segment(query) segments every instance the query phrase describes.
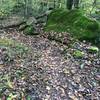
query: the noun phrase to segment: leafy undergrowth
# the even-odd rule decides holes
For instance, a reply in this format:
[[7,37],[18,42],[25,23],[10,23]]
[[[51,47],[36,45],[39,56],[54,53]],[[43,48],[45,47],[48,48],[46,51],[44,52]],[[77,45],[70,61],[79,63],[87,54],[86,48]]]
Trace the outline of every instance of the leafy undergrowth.
[[[86,100],[90,99],[99,100],[100,93],[99,88],[100,90],[100,58],[99,49],[90,45],[89,43],[76,41],[71,47],[66,46],[68,45],[63,45],[62,43],[58,43],[54,41],[51,41],[46,38],[39,36],[31,37],[33,36],[26,36],[22,34],[15,30],[9,30],[5,31],[4,29],[5,32],[1,35],[0,36],[0,98],[4,100],[13,100],[11,99],[20,100],[71,100],[77,100],[81,99],[82,100]],[[13,54],[13,56],[9,56],[9,48],[11,51],[11,55]],[[28,52],[26,48],[31,48]],[[20,52],[17,51],[22,51]],[[21,53],[22,55],[19,54]]]
[[48,17],[47,26],[46,24],[45,31],[53,31],[51,30],[58,32],[69,32],[73,34],[73,36],[79,39],[92,39],[98,36],[100,31],[100,27],[98,22],[92,19],[90,19],[85,16],[84,15],[83,11],[79,10],[76,10],[68,11],[65,9],[59,9],[52,11],[52,12]]
[[[29,48],[24,44],[19,42],[12,39],[6,38],[8,37],[2,38],[1,36],[0,41],[0,98],[2,97],[3,100],[8,99],[6,100],[11,100],[18,97],[19,95],[16,93],[15,89],[16,89],[14,85],[16,84],[14,83],[13,78],[16,79],[18,78],[20,80],[21,77],[22,79],[23,70],[19,68],[20,64],[20,61],[21,63],[24,59],[24,57],[27,57],[27,53],[29,53]],[[22,96],[23,95],[23,91],[20,91],[20,95]],[[4,92],[5,90],[5,94]],[[7,89],[9,90],[6,90]]]
[[12,57],[16,55],[19,55],[21,58],[23,54],[24,55],[27,51],[28,53],[28,50],[29,48],[23,44],[21,43],[19,43],[11,39],[5,38],[1,38],[0,41],[0,48],[3,49],[4,47],[4,52],[6,49],[7,54]]

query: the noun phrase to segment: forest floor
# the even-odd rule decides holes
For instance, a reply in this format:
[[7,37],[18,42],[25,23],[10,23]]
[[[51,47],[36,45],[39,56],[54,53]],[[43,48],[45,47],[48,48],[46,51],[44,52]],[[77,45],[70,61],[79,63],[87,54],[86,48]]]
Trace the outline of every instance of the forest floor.
[[[48,39],[41,36],[40,35],[36,36],[26,36],[20,32],[16,29],[10,29],[6,30],[0,30],[0,40],[5,39],[10,39],[16,41],[15,43],[19,42],[20,44],[22,43],[30,50],[26,52],[24,52],[21,56],[20,53],[15,53],[18,51],[15,47],[10,45],[10,49],[15,49],[13,50],[8,50],[7,43],[6,46],[3,46],[3,42],[0,43],[0,97],[2,100],[6,100],[6,98],[8,98],[7,100],[12,100],[12,98],[15,100],[100,100],[100,55],[97,53],[92,53],[88,52],[88,47],[92,46],[88,43],[80,42],[75,42],[72,47],[67,47],[67,46],[57,42],[48,40]],[[72,55],[73,50],[80,50],[84,52],[85,53],[84,57],[80,58],[77,58]],[[68,48],[66,50],[65,52],[65,48]]]

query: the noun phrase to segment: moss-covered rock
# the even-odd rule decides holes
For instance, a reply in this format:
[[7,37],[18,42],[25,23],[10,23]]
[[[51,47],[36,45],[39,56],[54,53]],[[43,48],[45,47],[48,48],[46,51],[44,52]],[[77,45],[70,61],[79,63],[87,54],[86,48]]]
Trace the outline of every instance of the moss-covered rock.
[[29,26],[25,28],[23,32],[25,33],[23,34],[29,35],[33,34],[34,30],[32,26]]
[[59,9],[52,11],[50,15],[49,14],[48,19],[45,29],[45,31],[50,31],[52,30],[58,32],[64,32],[66,31],[72,33],[72,34],[75,38],[82,39],[86,39],[84,38],[91,39],[96,38],[99,34],[100,30],[100,26],[98,22],[95,20],[89,18],[85,16],[83,11],[79,10],[76,10],[68,11],[65,9]]
[[24,34],[29,35],[38,35],[40,33],[35,32],[35,30],[33,26],[31,25],[27,27],[26,27],[23,32]]

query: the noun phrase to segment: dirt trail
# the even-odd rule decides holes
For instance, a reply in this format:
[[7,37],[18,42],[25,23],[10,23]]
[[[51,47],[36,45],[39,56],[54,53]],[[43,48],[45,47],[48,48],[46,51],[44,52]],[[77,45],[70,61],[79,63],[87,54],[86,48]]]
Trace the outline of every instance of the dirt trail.
[[[67,46],[60,44],[56,43],[55,41],[51,41],[45,38],[38,36],[33,37],[31,36],[26,36],[19,32],[13,29],[10,30],[4,30],[6,31],[2,34],[0,34],[0,38],[9,38],[20,42],[26,44],[29,48],[30,46],[32,50],[25,58],[21,58],[19,62],[19,68],[17,68],[16,64],[14,64],[17,59],[15,57],[15,61],[11,63],[13,63],[13,66],[12,64],[4,65],[7,66],[3,69],[1,70],[0,68],[0,73],[6,71],[4,74],[4,75],[8,73],[10,74],[8,75],[13,75],[14,73],[15,77],[16,77],[15,71],[20,70],[24,71],[23,75],[25,75],[24,79],[20,78],[16,78],[15,89],[10,90],[17,94],[20,94],[19,91],[23,91],[23,88],[26,92],[28,97],[29,95],[31,99],[32,100],[99,100],[100,98],[100,81],[99,81],[95,78],[97,77],[96,74],[97,73],[100,66],[100,58],[96,56],[98,55],[88,54],[87,52],[88,57],[89,58],[85,60],[83,59],[75,59],[70,53],[70,51],[74,48],[69,48],[65,55],[62,53],[64,49]],[[79,48],[85,50],[83,46],[89,46],[86,44],[80,44]],[[5,94],[8,90],[9,91],[8,93],[9,95],[10,89],[6,89],[3,93]],[[94,57],[93,62],[90,60],[91,56]],[[83,68],[80,67],[84,66],[83,67]],[[66,56],[66,60],[65,58]],[[94,63],[95,61],[95,65]],[[10,67],[10,71],[9,69]]]

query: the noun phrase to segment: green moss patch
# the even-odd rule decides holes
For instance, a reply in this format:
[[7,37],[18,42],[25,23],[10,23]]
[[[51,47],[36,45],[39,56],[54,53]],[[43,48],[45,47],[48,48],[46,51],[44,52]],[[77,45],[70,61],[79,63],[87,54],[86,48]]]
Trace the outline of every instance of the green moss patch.
[[58,32],[64,32],[66,31],[72,33],[73,36],[79,39],[83,39],[87,38],[88,39],[92,39],[98,36],[100,31],[100,26],[98,22],[85,16],[84,14],[85,13],[80,10],[75,10],[69,11],[65,9],[59,9],[52,11],[52,12],[48,17],[47,26],[46,24],[45,31],[50,31],[52,30]]

